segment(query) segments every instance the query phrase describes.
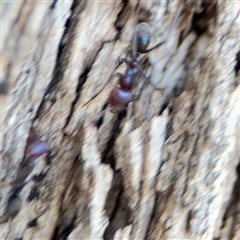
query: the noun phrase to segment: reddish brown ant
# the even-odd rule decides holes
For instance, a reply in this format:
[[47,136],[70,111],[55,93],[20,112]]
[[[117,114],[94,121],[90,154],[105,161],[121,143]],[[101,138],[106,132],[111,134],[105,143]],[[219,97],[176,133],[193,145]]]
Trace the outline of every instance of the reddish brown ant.
[[13,186],[9,195],[6,207],[5,212],[0,218],[0,224],[4,223],[12,219],[20,212],[22,203],[22,200],[20,196],[20,192],[21,192],[23,188],[27,183],[26,179],[35,167],[35,162],[38,157],[46,153],[47,151],[47,144],[41,140],[34,130],[31,130],[31,131],[27,140],[25,151],[24,158],[21,162],[19,168],[16,178],[12,184],[13,184]]
[[[132,40],[132,44],[131,48],[126,52],[131,55],[129,59],[125,58],[121,59],[120,62],[125,62],[127,66],[124,74],[118,72],[110,76],[108,80],[99,92],[94,95],[88,102],[83,105],[85,106],[91,101],[98,96],[98,95],[106,86],[113,78],[118,77],[119,79],[119,86],[114,88],[111,92],[109,98],[109,102],[111,106],[111,111],[114,112],[122,109],[126,109],[129,103],[129,102],[133,100],[132,87],[134,82],[134,78],[137,71],[141,74],[145,81],[146,81],[153,86],[155,90],[163,90],[155,86],[143,72],[139,65],[140,61],[140,54],[148,53],[166,43],[178,17],[179,12],[172,22],[167,35],[166,39],[160,42],[151,48],[147,49],[150,43],[151,33],[150,26],[146,23],[141,23],[137,25],[134,32]],[[139,12],[140,4],[140,0],[139,0],[137,6],[137,17]]]

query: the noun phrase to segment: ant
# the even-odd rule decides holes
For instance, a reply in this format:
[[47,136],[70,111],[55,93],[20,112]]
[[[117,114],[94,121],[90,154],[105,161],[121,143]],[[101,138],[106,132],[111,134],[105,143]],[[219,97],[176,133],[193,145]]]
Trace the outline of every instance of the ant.
[[[130,59],[124,58],[119,60],[120,63],[125,62],[127,66],[124,74],[118,72],[110,76],[108,80],[99,92],[94,95],[88,102],[83,105],[85,106],[91,101],[98,96],[98,95],[106,86],[113,78],[118,77],[119,81],[119,86],[114,88],[111,92],[109,98],[109,102],[111,106],[111,112],[115,112],[121,110],[126,109],[128,105],[133,99],[134,97],[132,93],[132,87],[134,82],[134,78],[137,71],[141,74],[145,81],[147,81],[150,85],[154,87],[155,90],[164,90],[155,86],[143,72],[140,66],[139,67],[140,61],[140,54],[148,53],[161,46],[166,43],[173,28],[180,13],[179,12],[172,22],[167,35],[166,39],[160,42],[151,48],[147,49],[150,43],[151,33],[150,28],[148,24],[143,22],[137,25],[137,27],[135,28],[132,40],[131,48],[127,50],[127,57],[130,53]],[[138,15],[140,3],[140,0],[138,0],[137,9],[137,17]]]
[[21,200],[20,194],[23,188],[27,183],[27,178],[34,168],[36,163],[36,159],[47,152],[47,144],[41,140],[34,130],[31,130],[31,131],[27,140],[25,151],[24,153],[24,157],[20,164],[16,178],[13,182],[13,186],[7,201],[5,212],[0,218],[0,224],[5,223],[11,219],[15,218],[18,213],[20,212],[22,203],[22,198]]

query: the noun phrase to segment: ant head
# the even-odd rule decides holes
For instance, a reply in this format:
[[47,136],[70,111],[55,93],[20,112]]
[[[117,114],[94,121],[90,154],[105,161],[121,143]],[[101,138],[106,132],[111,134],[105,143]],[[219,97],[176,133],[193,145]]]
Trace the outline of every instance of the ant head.
[[150,42],[151,34],[151,30],[148,24],[146,23],[140,23],[137,27],[137,32],[136,30],[137,38],[137,52],[144,53],[148,46]]

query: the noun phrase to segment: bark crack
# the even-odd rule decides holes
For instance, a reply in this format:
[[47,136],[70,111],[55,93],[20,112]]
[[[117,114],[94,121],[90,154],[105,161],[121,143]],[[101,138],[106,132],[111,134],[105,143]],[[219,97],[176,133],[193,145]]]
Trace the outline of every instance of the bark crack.
[[77,27],[78,21],[79,23],[78,18],[80,17],[80,13],[85,10],[86,5],[85,1],[79,1],[75,0],[72,4],[71,9],[71,13],[68,19],[66,20],[65,25],[65,29],[59,44],[57,57],[54,72],[53,70],[53,75],[52,80],[49,84],[49,85],[45,93],[37,111],[36,112],[35,121],[39,116],[42,111],[43,111],[46,97],[50,94],[54,92],[57,87],[58,84],[62,81],[64,77],[64,73],[68,67],[69,61],[68,59],[72,49],[74,40],[75,40],[75,30]]

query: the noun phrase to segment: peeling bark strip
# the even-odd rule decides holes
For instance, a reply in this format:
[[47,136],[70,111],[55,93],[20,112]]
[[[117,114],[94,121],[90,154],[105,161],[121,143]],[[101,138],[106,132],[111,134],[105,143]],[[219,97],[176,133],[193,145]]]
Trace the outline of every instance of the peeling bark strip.
[[[150,81],[164,92],[156,91],[138,75],[133,93],[138,99],[130,103],[126,111],[114,115],[109,111],[108,100],[109,92],[118,84],[115,80],[109,83],[96,98],[83,107],[104,85],[111,74],[125,71],[125,66],[118,64],[118,57],[124,57],[132,38],[136,18],[151,25],[153,36],[151,42],[152,46],[164,39],[174,16],[180,11],[178,1],[160,2],[142,1],[139,16],[135,14],[136,1],[91,2],[78,0],[70,2],[45,2],[3,3],[3,75],[2,84],[9,87],[5,118],[2,129],[1,220],[8,207],[8,201],[12,196],[18,208],[7,220],[1,222],[1,239],[184,239],[240,239],[240,201],[239,184],[240,180],[239,145],[240,126],[239,107],[240,103],[239,68],[239,3],[231,1],[181,1],[182,11],[169,39],[165,45],[145,55],[140,63],[145,73],[150,75]],[[42,141],[47,143],[48,153],[37,157],[35,164],[23,177],[21,188],[16,189],[19,171],[23,163],[29,135],[33,129]]]

